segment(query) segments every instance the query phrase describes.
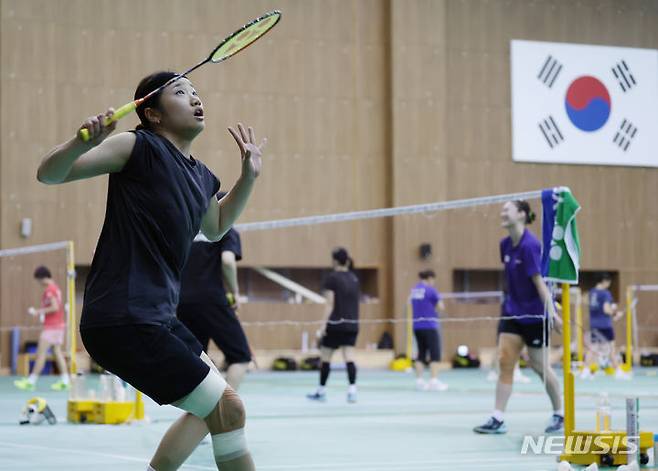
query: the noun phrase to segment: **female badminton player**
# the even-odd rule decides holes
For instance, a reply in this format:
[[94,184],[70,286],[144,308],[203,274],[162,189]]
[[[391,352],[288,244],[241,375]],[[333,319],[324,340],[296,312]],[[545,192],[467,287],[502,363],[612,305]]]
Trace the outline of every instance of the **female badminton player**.
[[306,398],[317,401],[326,401],[326,393],[325,388],[330,372],[330,365],[332,356],[337,349],[341,349],[346,366],[349,384],[348,388],[347,401],[354,404],[357,400],[357,393],[356,384],[357,368],[354,361],[354,349],[359,329],[359,310],[360,284],[358,278],[353,272],[353,262],[346,249],[337,247],[332,253],[333,270],[324,282],[323,287],[324,294],[327,300],[327,309],[328,319],[324,334],[321,341],[321,365],[319,386],[315,393],[308,394]]
[[[45,184],[57,184],[109,174],[106,215],[87,281],[81,323],[81,335],[87,351],[102,366],[161,404],[171,404],[186,412],[167,430],[147,470],[166,471],[178,469],[207,433],[211,434],[215,461],[222,471],[255,470],[244,436],[245,412],[240,398],[226,383],[193,336],[175,317],[179,294],[180,275],[195,235],[201,230],[209,240],[219,240],[243,211],[261,168],[262,145],[256,145],[253,130],[238,124],[237,130],[229,129],[241,152],[241,176],[227,196],[217,201],[220,182],[206,166],[191,155],[191,143],[204,129],[204,107],[191,81],[183,77],[148,99],[137,110],[141,123],[137,130],[109,137],[116,125],[104,126],[104,118],[114,111],[88,118],[80,127],[88,130],[90,139],[85,142],[78,135],[50,151],[40,165],[36,178]],[[158,72],[144,78],[136,88],[135,99],[143,97],[177,75],[171,72]]]
[[478,433],[499,434],[507,432],[504,420],[504,412],[512,392],[515,365],[519,360],[524,345],[528,347],[530,366],[542,378],[546,377],[546,390],[552,403],[553,414],[544,432],[549,433],[560,431],[564,424],[559,381],[543,351],[548,344],[550,319],[558,319],[550,292],[541,275],[541,245],[538,239],[525,227],[534,221],[535,216],[527,202],[518,200],[508,202],[503,206],[501,214],[502,227],[510,234],[500,242],[500,255],[504,268],[507,291],[503,308],[503,315],[499,327],[500,335],[498,345],[499,377],[497,383],[495,397],[495,408],[489,421],[473,430]]

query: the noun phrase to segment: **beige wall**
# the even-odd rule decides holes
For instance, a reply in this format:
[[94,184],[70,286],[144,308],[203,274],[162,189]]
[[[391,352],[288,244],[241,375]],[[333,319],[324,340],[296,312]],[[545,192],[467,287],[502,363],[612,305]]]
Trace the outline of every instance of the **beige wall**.
[[[392,0],[392,12],[393,196],[395,205],[533,190],[558,185],[569,185],[584,209],[578,217],[583,251],[582,269],[620,270],[621,286],[631,283],[655,283],[658,278],[658,209],[653,203],[658,196],[658,170],[653,169],[512,163],[511,157],[509,43],[511,39],[522,39],[652,48],[658,48],[658,31],[654,26],[658,18],[655,1],[618,2],[582,1],[491,1],[453,0],[444,2]],[[419,224],[394,223],[395,304],[403,304],[408,287],[421,263],[411,255],[418,245],[434,233],[435,262],[440,268],[442,286],[449,285],[451,268],[495,268],[499,267],[497,245],[503,234],[497,224],[498,207],[478,210],[455,211],[432,220],[419,220]],[[656,323],[657,313],[646,309],[639,320],[643,324]],[[644,335],[645,341],[658,342],[658,333]],[[481,339],[492,337],[487,331]]]
[[[634,168],[516,164],[511,161],[509,42],[512,38],[658,48],[657,12],[654,2],[485,0],[299,0],[240,2],[205,0],[92,1],[0,0],[0,198],[0,244],[3,248],[69,239],[77,243],[77,263],[89,264],[104,214],[106,178],[55,187],[40,186],[33,177],[41,157],[50,147],[72,135],[85,116],[128,102],[140,77],[162,67],[179,70],[205,56],[214,43],[248,19],[275,7],[285,12],[281,24],[257,45],[223,64],[208,66],[191,76],[206,106],[207,128],[195,144],[194,154],[214,169],[227,189],[239,174],[238,154],[225,128],[239,120],[254,126],[258,135],[269,137],[264,173],[242,221],[257,221],[530,190],[569,184],[584,208],[579,221],[584,252],[583,268],[620,270],[621,284],[658,281],[658,206],[658,170]],[[245,265],[325,267],[331,247],[341,244],[352,250],[358,265],[379,268],[381,303],[366,309],[377,317],[402,316],[407,291],[422,264],[416,255],[419,243],[431,242],[441,289],[450,291],[453,268],[497,268],[498,207],[439,214],[244,234]],[[34,219],[34,234],[27,240],[19,238],[18,223],[24,216]],[[11,320],[4,290],[0,302],[0,327]],[[274,318],[292,318],[293,312],[280,306],[266,310]],[[276,340],[297,347],[299,334],[292,331]],[[256,304],[245,310],[245,316],[257,318],[264,313]],[[483,327],[478,341],[489,342],[493,327]],[[121,130],[136,125],[135,115],[121,121]],[[316,315],[310,308],[297,307],[309,318]],[[12,276],[3,265],[0,277]],[[257,339],[256,347],[270,342]]]

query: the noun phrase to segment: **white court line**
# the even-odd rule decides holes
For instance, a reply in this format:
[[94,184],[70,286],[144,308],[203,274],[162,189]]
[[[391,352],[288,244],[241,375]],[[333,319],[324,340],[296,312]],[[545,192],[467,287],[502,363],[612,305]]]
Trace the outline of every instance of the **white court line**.
[[[68,453],[93,456],[97,457],[110,458],[133,462],[139,462],[146,465],[150,458],[140,458],[131,456],[98,452],[94,451],[74,449],[70,449],[58,447],[52,447],[33,445],[27,445],[18,443],[4,442],[0,442],[0,446],[48,451],[53,453],[53,455]],[[217,470],[215,466],[211,467],[190,465],[184,465],[183,468],[206,470]]]
[[[479,459],[460,458],[456,459],[451,459],[426,461],[380,462],[364,462],[322,463],[308,464],[266,465],[258,466],[259,469],[268,469],[272,470],[285,469],[340,469],[357,467],[361,471],[375,471],[383,469],[403,469],[410,466],[418,470],[429,469],[436,469],[435,466],[444,466],[448,465],[457,467],[478,465],[478,469],[487,468],[498,468],[508,460],[504,458],[489,458]],[[68,453],[116,459],[133,462],[147,463],[148,459],[124,455],[105,453],[86,450],[71,449],[6,442],[0,442],[0,446],[48,451],[55,454]],[[216,466],[205,466],[185,464],[182,469],[216,470]],[[537,471],[546,471],[539,468]]]
[[424,467],[428,466],[447,465],[454,466],[458,466],[462,465],[471,467],[474,465],[489,467],[496,467],[507,462],[507,458],[458,458],[454,455],[449,458],[438,460],[416,461],[405,460],[401,462],[357,462],[357,461],[337,463],[326,463],[283,465],[259,465],[258,469],[270,469],[274,470],[281,469],[339,469],[353,467],[359,467],[360,470],[395,469],[404,469],[409,466],[423,466],[419,468],[412,469],[433,469]]

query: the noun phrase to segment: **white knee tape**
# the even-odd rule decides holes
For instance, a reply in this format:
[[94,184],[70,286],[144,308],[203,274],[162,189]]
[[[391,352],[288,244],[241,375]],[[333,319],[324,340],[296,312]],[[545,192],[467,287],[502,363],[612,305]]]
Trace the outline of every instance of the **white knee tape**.
[[174,404],[178,407],[202,419],[208,416],[218,403],[228,385],[222,376],[211,369],[202,382],[188,395],[180,401]]
[[248,453],[244,428],[243,428],[230,432],[212,435],[212,441],[214,454],[216,462],[223,462],[232,460],[242,456]]

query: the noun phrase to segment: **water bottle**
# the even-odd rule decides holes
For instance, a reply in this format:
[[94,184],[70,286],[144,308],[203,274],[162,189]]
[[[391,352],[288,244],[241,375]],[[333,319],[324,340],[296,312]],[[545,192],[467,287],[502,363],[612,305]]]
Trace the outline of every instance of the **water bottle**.
[[118,402],[126,402],[126,390],[122,380],[118,376],[113,376],[112,389],[112,400]]
[[596,432],[609,431],[611,428],[611,407],[608,395],[606,392],[602,392],[600,396],[597,410],[596,423]]
[[72,399],[79,401],[86,399],[87,392],[86,387],[86,381],[85,377],[82,373],[78,373],[72,376],[71,380],[73,384],[72,385]]
[[112,400],[112,376],[108,374],[102,374],[100,377],[100,401],[107,402]]

